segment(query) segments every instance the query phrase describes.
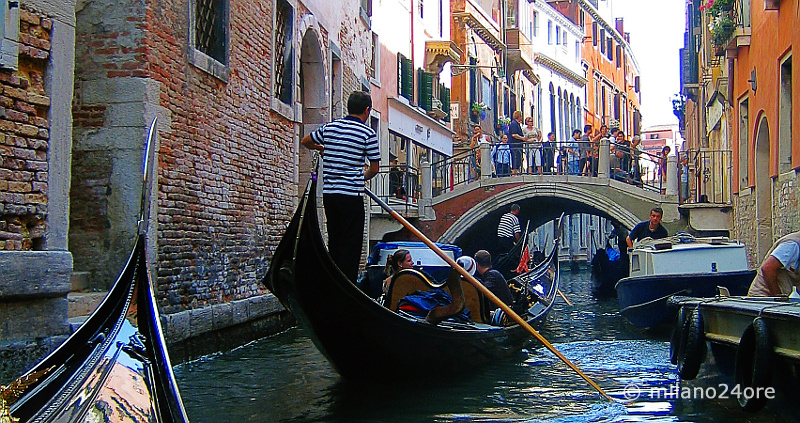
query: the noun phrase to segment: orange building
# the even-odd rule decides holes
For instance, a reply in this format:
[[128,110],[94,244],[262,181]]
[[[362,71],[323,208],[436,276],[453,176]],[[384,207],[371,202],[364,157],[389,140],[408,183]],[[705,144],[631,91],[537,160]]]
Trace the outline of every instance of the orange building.
[[749,2],[735,2],[734,15],[735,29],[726,46],[729,60],[729,88],[732,124],[734,215],[736,236],[755,248],[755,262],[759,264],[774,241],[783,235],[800,229],[800,212],[797,199],[800,195],[800,125],[796,124],[800,119],[800,76],[792,70],[793,46],[800,46],[800,11],[797,1],[753,0]]
[[586,0],[555,0],[548,3],[585,30],[585,34],[582,53],[586,84],[586,101],[584,109],[584,121],[597,129],[602,124],[621,128],[628,136],[640,134],[641,126],[639,72],[638,66],[629,44],[630,34],[624,32],[624,21],[618,18],[611,24],[611,0],[600,3]]

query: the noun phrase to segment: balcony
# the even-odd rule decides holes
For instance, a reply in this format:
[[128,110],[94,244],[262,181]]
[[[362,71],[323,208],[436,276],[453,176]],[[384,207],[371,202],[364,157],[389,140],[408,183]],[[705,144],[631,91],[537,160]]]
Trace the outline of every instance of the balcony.
[[507,72],[512,73],[519,71],[526,71],[533,72],[535,64],[535,58],[531,42],[525,34],[517,28],[510,28],[506,30],[507,58]]
[[748,27],[737,27],[734,33],[729,40],[726,49],[726,58],[731,59],[736,58],[738,54],[739,48],[746,46],[750,46],[751,33],[751,29],[748,25]]
[[458,47],[454,41],[444,40],[425,40],[425,71],[430,73],[437,74],[441,73],[444,63],[451,62],[459,63],[462,52]]
[[482,7],[480,3],[474,0],[458,0],[451,3],[451,14],[456,25],[465,25],[472,30],[488,45],[494,50],[499,53],[506,47],[502,40],[500,27],[496,20]]

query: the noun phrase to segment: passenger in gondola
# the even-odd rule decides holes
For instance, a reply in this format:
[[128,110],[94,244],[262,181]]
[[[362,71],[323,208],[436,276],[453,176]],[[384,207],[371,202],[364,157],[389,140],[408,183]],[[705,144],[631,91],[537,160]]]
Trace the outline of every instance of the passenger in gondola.
[[[480,250],[475,253],[475,259],[477,267],[476,278],[499,299],[509,306],[513,306],[513,295],[504,276],[498,271],[491,268],[492,259],[490,253],[485,250]],[[504,326],[508,324],[508,320],[502,309],[498,308],[489,313],[491,317],[491,324],[498,326]]]
[[485,250],[480,250],[475,253],[475,259],[477,266],[476,278],[496,296],[507,305],[511,305],[513,301],[512,294],[506,280],[500,272],[492,268],[492,261],[491,254]]
[[386,293],[393,275],[403,269],[409,269],[413,267],[414,263],[410,251],[405,249],[399,249],[392,254],[391,256],[387,257],[387,263],[384,271],[388,276],[383,282],[383,286],[382,290],[384,294]]

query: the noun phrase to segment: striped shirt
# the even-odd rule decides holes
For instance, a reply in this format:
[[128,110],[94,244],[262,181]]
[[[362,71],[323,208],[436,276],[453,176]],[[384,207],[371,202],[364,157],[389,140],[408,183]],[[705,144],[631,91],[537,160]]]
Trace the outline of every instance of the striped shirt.
[[324,125],[311,133],[310,136],[314,142],[324,146],[323,173],[323,194],[340,194],[354,196],[361,196],[364,188],[364,166],[367,161],[380,161],[380,152],[377,136],[374,130],[355,117],[347,116]]
[[497,236],[500,238],[515,238],[515,235],[521,231],[519,221],[516,215],[510,212],[503,214],[500,220],[497,231]]

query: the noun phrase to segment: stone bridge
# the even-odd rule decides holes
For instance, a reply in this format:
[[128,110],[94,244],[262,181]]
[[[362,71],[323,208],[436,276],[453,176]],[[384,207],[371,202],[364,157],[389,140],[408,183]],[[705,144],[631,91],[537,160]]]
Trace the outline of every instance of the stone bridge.
[[[420,174],[422,187],[418,208],[410,216],[420,230],[433,240],[461,245],[468,252],[494,242],[497,224],[501,215],[509,210],[511,203],[519,204],[521,208],[519,218],[523,225],[530,221],[530,231],[556,218],[563,212],[567,214],[584,213],[600,216],[618,223],[629,230],[640,221],[645,220],[653,207],[658,206],[664,210],[663,223],[671,233],[686,229],[686,223],[679,212],[677,163],[674,156],[669,158],[666,180],[662,188],[643,187],[612,179],[607,172],[599,172],[598,176],[558,175],[516,175],[504,177],[485,177],[444,188],[438,187],[439,195],[433,196],[433,183],[430,166],[423,164]],[[370,231],[372,240],[378,240],[385,234],[400,227],[387,216],[378,216],[374,207]],[[491,163],[484,159],[481,164],[483,175],[491,175]],[[601,169],[607,168],[608,162],[603,158],[601,145]],[[490,157],[488,149],[481,154],[483,158]],[[403,212],[402,206],[397,210]]]

